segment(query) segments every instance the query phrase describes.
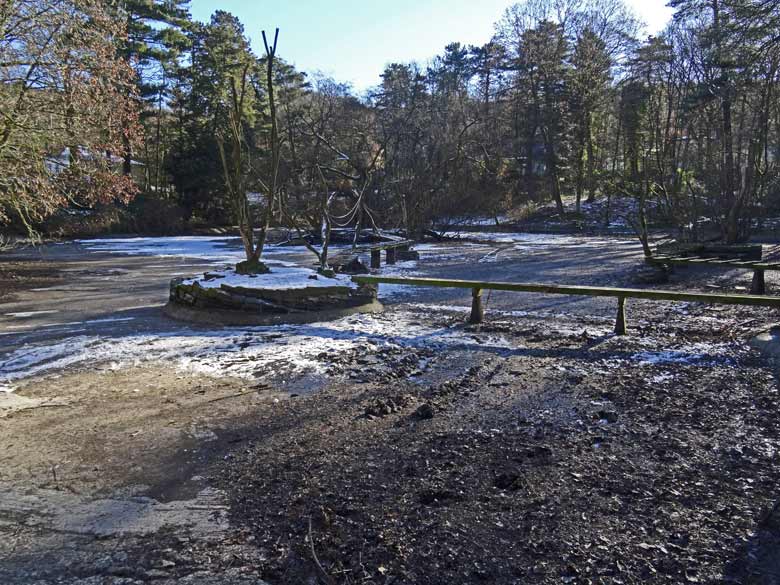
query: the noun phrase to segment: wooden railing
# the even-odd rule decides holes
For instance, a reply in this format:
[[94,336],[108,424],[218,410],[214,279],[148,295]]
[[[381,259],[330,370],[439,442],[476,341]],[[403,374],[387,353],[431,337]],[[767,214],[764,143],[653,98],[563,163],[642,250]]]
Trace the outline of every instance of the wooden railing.
[[731,259],[709,258],[694,256],[686,257],[663,255],[657,255],[647,259],[648,262],[660,265],[686,265],[713,266],[725,268],[736,268],[753,270],[754,274],[750,291],[752,295],[762,295],[766,293],[765,275],[765,271],[780,271],[780,263],[774,262],[766,262],[758,260],[745,260]]
[[391,265],[396,263],[396,254],[397,250],[401,250],[408,251],[415,242],[412,240],[400,240],[383,242],[362,249],[362,251],[366,251],[370,252],[370,268],[376,269],[381,267],[381,252],[384,250],[386,254],[386,264]]
[[412,240],[394,240],[392,241],[385,241],[369,245],[364,245],[351,249],[342,251],[333,259],[342,259],[345,263],[353,258],[357,254],[370,253],[370,266],[373,270],[381,268],[381,253],[385,250],[386,258],[386,264],[390,265],[397,263],[397,251],[409,251],[411,247],[416,243]]
[[625,335],[627,330],[625,309],[626,299],[633,298],[656,301],[698,302],[708,304],[715,304],[761,306],[780,309],[780,297],[710,293],[686,292],[625,288],[529,283],[516,283],[405,277],[361,276],[353,276],[353,281],[359,284],[390,284],[427,287],[472,289],[472,306],[469,322],[477,324],[484,320],[484,310],[482,302],[482,290],[497,290],[517,292],[530,292],[548,294],[573,295],[618,298],[618,309],[615,326],[615,334]]

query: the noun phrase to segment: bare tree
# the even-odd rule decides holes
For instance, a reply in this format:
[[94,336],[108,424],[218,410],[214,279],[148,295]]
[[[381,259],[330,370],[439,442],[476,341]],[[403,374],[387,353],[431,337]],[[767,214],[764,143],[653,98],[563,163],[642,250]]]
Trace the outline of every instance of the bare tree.
[[265,194],[266,203],[259,234],[255,241],[253,217],[249,205],[247,185],[251,167],[251,153],[246,140],[245,101],[251,88],[249,77],[251,62],[244,63],[238,75],[230,77],[230,96],[228,114],[228,137],[218,135],[218,146],[223,169],[225,186],[239,229],[247,260],[238,264],[236,269],[239,273],[258,274],[270,271],[262,261],[262,257],[273,217],[279,201],[280,182],[279,177],[280,155],[281,146],[279,136],[276,100],[274,88],[274,61],[276,54],[279,31],[277,27],[273,43],[269,45],[265,31],[262,32],[266,53],[266,81],[267,98],[270,111],[271,132],[269,141],[270,155],[270,176],[258,181]]

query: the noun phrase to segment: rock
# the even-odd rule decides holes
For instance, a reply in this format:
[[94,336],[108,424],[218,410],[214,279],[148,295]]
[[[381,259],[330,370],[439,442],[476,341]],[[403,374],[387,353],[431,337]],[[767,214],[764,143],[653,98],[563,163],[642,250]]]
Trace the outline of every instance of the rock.
[[494,482],[495,487],[502,490],[516,490],[520,487],[519,482],[520,476],[514,472],[504,472],[495,477]]
[[326,278],[335,278],[336,276],[336,272],[331,268],[319,268],[317,272],[318,272],[318,274]]
[[348,263],[344,264],[339,267],[339,272],[346,274],[367,274],[370,272],[369,268],[364,265],[357,256],[352,258]]
[[633,276],[634,282],[641,284],[664,284],[669,282],[670,271],[667,267],[653,264],[646,264],[637,269]]
[[380,417],[399,412],[401,408],[407,405],[409,401],[408,396],[403,395],[392,399],[393,398],[386,399],[378,398],[372,402],[366,407],[365,414],[368,416],[373,416]]
[[418,407],[415,412],[415,416],[420,419],[425,420],[432,419],[434,416],[434,412],[433,408],[429,403],[425,403]]
[[596,414],[596,418],[600,421],[605,421],[608,423],[613,423],[617,422],[618,418],[618,414],[614,411],[605,411],[601,410]]
[[264,274],[270,272],[270,270],[266,264],[256,259],[252,259],[237,263],[235,270],[237,274],[246,275],[251,275]]
[[419,496],[420,502],[424,505],[428,506],[437,504],[442,505],[447,503],[448,501],[458,499],[458,495],[449,490],[443,489],[427,489],[420,492]]
[[530,462],[541,463],[549,462],[551,460],[553,453],[549,447],[541,446],[535,446],[526,450],[525,455],[526,459]]
[[365,412],[366,416],[371,416],[380,417],[388,415],[396,411],[396,406],[392,400],[387,400],[377,399],[366,407]]

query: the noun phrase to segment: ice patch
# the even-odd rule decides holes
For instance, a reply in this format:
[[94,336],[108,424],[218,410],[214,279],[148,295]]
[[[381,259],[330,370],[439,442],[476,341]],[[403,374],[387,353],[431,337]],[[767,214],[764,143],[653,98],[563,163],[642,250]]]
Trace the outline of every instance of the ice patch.
[[9,317],[20,318],[27,318],[42,315],[58,313],[60,311],[54,310],[42,310],[40,311],[17,312],[5,313],[4,315]]
[[203,259],[215,262],[234,263],[245,259],[245,254],[240,245],[240,239],[233,237],[178,236],[180,237],[152,237],[75,240],[81,245],[91,252],[108,252],[129,255],[147,255],[161,257],[182,257]]
[[496,249],[488,253],[478,260],[479,263],[493,263],[497,262],[500,249]]
[[667,351],[647,352],[640,352],[633,355],[631,360],[638,361],[640,365],[652,365],[669,363],[684,364],[690,364],[702,361],[706,357],[702,354],[690,353],[685,351],[673,350],[665,350]]
[[[246,259],[245,253],[240,238],[227,236],[212,237],[206,236],[180,236],[176,237],[153,237],[115,238],[76,240],[76,242],[91,252],[107,252],[128,255],[141,255],[158,257],[198,259],[207,261],[213,265],[231,265]],[[307,253],[306,249],[300,246],[270,245],[265,248],[263,259],[283,255]],[[340,245],[331,245],[331,250],[336,251],[348,247]],[[270,265],[273,260],[267,261]]]
[[411,305],[417,308],[429,310],[433,311],[452,312],[465,313],[470,312],[471,308],[466,306],[448,305],[426,304],[418,303]]
[[[135,317],[128,317],[126,318],[106,318],[89,320],[82,322],[85,324],[100,324],[107,323],[124,322],[131,321],[135,320]],[[75,324],[81,324],[79,323],[72,323]]]

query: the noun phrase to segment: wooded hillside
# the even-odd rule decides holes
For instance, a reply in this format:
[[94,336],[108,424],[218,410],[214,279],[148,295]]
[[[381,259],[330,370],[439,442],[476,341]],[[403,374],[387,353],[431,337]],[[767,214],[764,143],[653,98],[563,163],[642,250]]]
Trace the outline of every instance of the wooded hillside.
[[[45,218],[61,207],[91,208],[96,202],[137,200],[129,209],[139,231],[174,231],[188,225],[236,224],[235,207],[229,201],[230,184],[218,145],[237,139],[237,148],[228,148],[228,168],[240,168],[241,186],[259,217],[271,200],[273,222],[318,231],[326,217],[339,225],[402,227],[415,236],[439,219],[467,215],[489,217],[518,211],[528,205],[554,202],[563,214],[565,197],[576,197],[575,214],[583,201],[624,196],[637,201],[630,222],[643,236],[649,213],[695,240],[700,218],[710,219],[728,243],[746,239],[759,218],[780,215],[780,101],[777,96],[780,61],[780,6],[771,0],[672,0],[676,18],[658,37],[643,38],[642,25],[620,0],[527,0],[510,7],[496,25],[494,37],[484,46],[464,46],[455,41],[427,63],[391,63],[375,87],[361,95],[339,81],[298,71],[284,62],[285,36],[281,30],[273,80],[277,113],[272,118],[265,56],[254,53],[247,36],[260,39],[260,31],[247,31],[235,16],[218,10],[207,24],[191,20],[186,1],[6,0],[0,10],[0,99],[3,115],[0,125],[0,220],[8,230],[38,229]],[[44,163],[70,146],[67,172],[52,173]],[[272,152],[272,120],[278,122],[277,162]],[[270,177],[276,177],[276,192],[268,198]]]

